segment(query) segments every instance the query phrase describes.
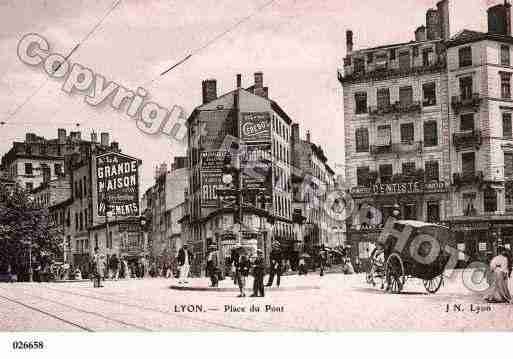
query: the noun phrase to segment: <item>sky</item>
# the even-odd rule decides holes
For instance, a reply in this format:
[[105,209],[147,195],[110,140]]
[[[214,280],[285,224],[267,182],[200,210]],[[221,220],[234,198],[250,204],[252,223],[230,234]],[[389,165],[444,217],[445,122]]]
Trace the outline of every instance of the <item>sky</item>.
[[[237,73],[242,74],[243,87],[253,85],[253,72],[264,72],[264,86],[269,86],[269,97],[278,103],[300,127],[303,138],[308,128],[311,132],[312,141],[321,145],[327,155],[330,166],[338,173],[343,173],[344,151],[342,90],[337,78],[337,69],[341,69],[345,52],[345,30],[353,29],[355,49],[412,40],[414,30],[425,22],[425,10],[436,5],[436,0],[277,0],[259,11],[270,0],[184,0],[180,1],[122,0],[70,58],[70,62],[80,64],[132,90],[142,85],[149,93],[148,98],[169,109],[176,105],[183,107],[188,115],[201,103],[201,80],[217,78],[218,95],[233,90]],[[123,152],[142,159],[142,191],[152,184],[155,166],[161,163],[171,164],[174,156],[183,155],[185,149],[167,136],[143,134],[126,115],[107,106],[94,107],[85,103],[82,93],[67,94],[61,89],[63,80],[49,79],[41,67],[31,67],[21,62],[16,51],[18,43],[26,33],[37,33],[47,39],[53,52],[65,55],[89,33],[115,2],[111,0],[0,0],[0,120],[7,123],[0,127],[0,155],[6,153],[15,141],[22,141],[28,131],[53,139],[57,136],[57,128],[82,131],[82,138],[89,138],[91,131],[111,133],[111,140],[118,141]],[[463,29],[486,30],[486,8],[500,2],[488,0],[450,0],[451,35]],[[187,61],[160,78],[160,73],[251,14],[250,18],[194,55]],[[35,92],[34,96],[13,116],[13,112]]]

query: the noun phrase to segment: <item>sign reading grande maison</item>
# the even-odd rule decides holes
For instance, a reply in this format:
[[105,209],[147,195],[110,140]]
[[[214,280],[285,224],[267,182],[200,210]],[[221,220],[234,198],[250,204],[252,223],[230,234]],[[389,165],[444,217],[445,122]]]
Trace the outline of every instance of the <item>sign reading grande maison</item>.
[[435,193],[446,192],[448,189],[445,182],[435,181],[426,183],[424,182],[414,181],[416,182],[388,183],[384,184],[382,183],[378,183],[368,187],[355,187],[351,188],[351,194],[356,195],[372,195],[395,194],[404,194],[427,193]]
[[117,153],[107,153],[96,157],[96,173],[98,204],[98,216],[105,216],[105,202],[109,204],[108,210],[113,211],[115,216],[135,216],[139,214],[138,171],[139,160],[132,157]]

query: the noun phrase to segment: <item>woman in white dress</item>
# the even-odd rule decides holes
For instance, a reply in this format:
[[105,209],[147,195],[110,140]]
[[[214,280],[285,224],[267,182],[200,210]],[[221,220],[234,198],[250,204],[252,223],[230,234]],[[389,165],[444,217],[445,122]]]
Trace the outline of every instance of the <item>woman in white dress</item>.
[[484,299],[488,302],[497,303],[511,303],[511,296],[508,285],[510,274],[511,276],[511,261],[508,253],[506,250],[502,249],[496,257],[494,257],[490,263],[490,286]]

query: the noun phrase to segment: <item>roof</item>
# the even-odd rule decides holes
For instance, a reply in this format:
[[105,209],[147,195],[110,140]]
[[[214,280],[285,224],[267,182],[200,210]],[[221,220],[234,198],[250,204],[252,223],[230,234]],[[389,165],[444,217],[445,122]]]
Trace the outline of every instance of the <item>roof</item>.
[[446,41],[446,44],[448,48],[470,43],[486,40],[496,41],[508,43],[513,44],[513,37],[499,34],[492,33],[488,33],[464,29],[453,36],[450,40]]
[[439,39],[434,39],[436,40],[431,40],[417,41],[413,40],[406,42],[392,44],[382,45],[374,47],[359,49],[354,50],[352,54],[358,54],[359,53],[375,51],[388,49],[401,47],[409,45],[413,46],[414,45],[419,45],[425,43],[431,43],[440,42],[443,40]]

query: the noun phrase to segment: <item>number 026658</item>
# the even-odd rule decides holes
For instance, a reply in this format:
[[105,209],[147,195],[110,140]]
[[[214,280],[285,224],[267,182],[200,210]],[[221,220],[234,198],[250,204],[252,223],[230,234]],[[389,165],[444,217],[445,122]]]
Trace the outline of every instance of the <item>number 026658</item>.
[[12,344],[12,348],[15,350],[33,350],[44,349],[44,345],[43,341],[13,341]]

